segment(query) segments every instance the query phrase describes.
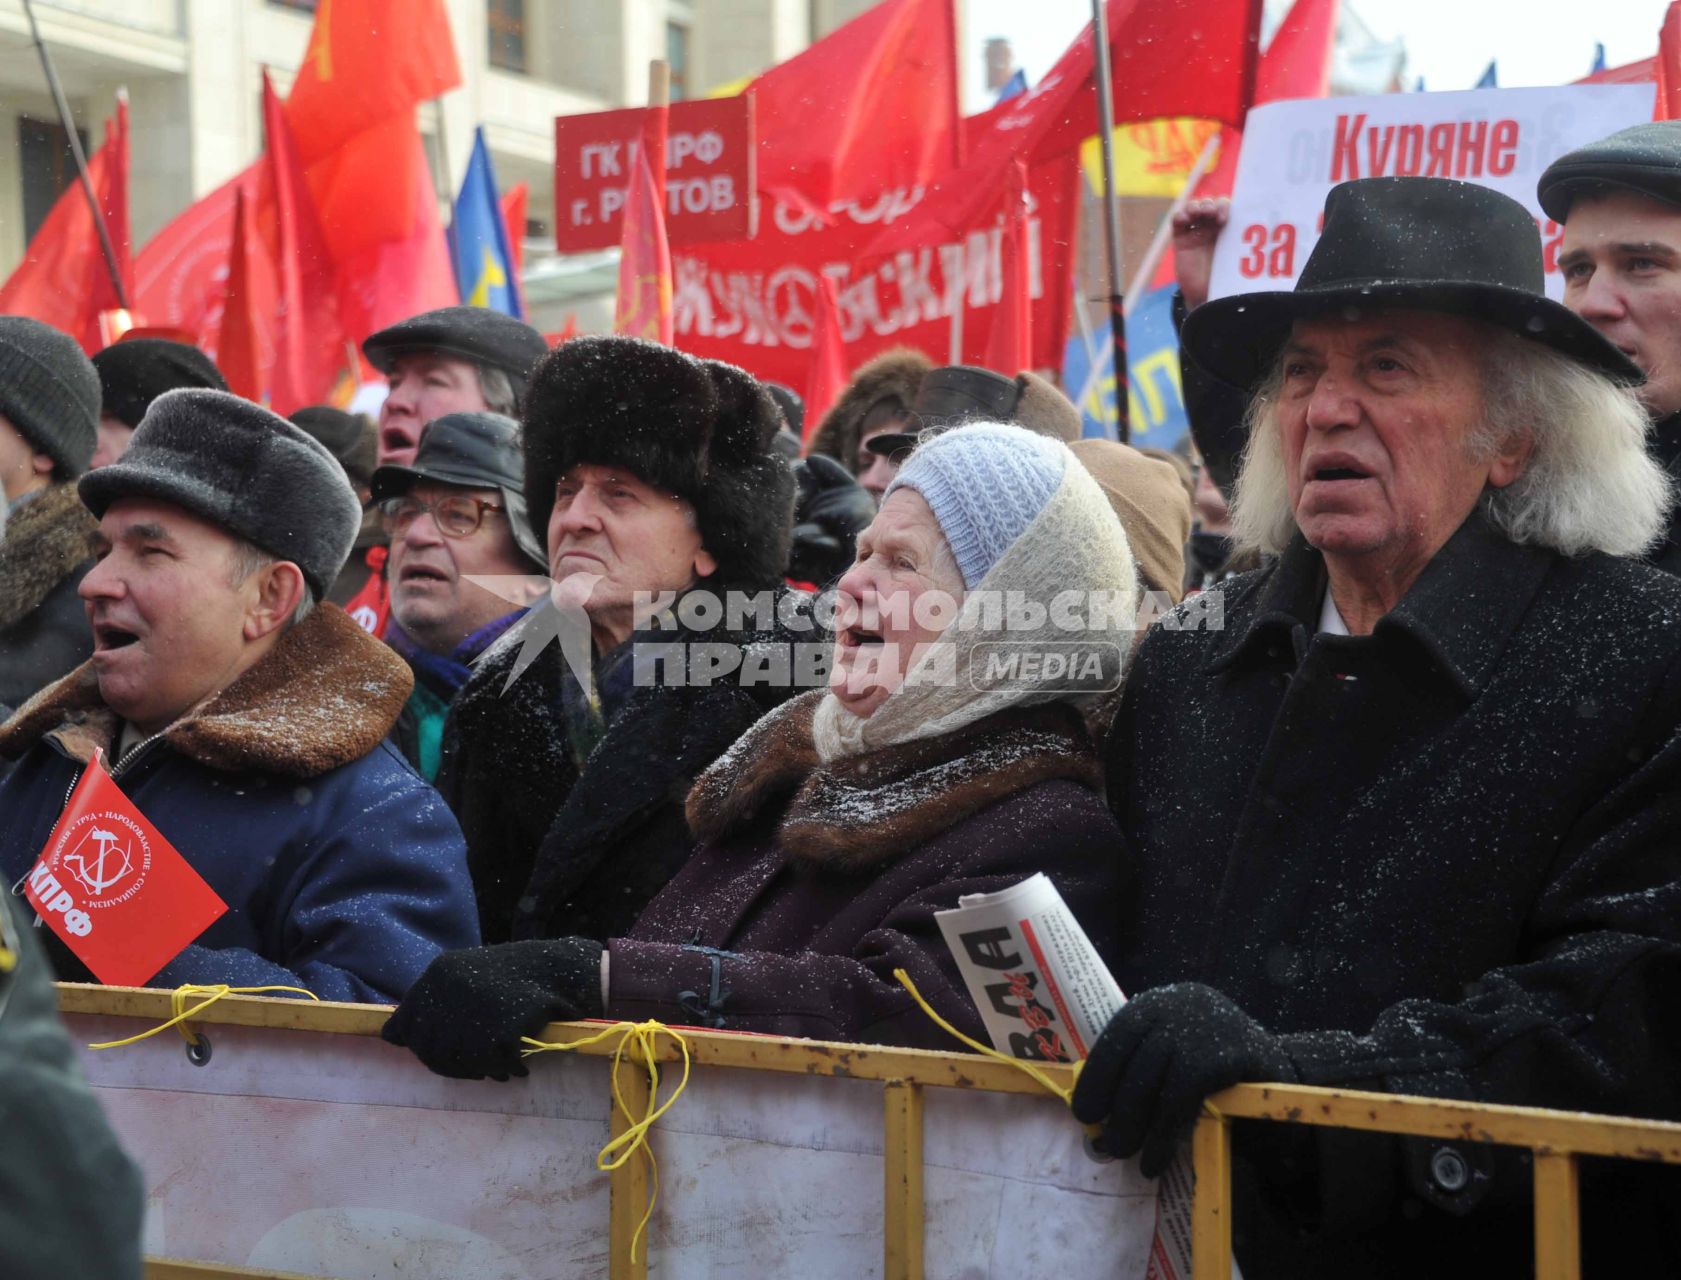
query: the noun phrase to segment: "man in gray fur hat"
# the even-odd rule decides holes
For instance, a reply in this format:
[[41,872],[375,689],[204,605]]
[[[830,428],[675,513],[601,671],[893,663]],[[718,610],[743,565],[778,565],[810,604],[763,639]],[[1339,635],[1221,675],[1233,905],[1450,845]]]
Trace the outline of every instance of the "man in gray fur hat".
[[[461,830],[441,801],[385,740],[413,685],[408,665],[331,605],[317,607],[349,551],[362,513],[340,465],[318,441],[267,410],[225,392],[169,391],[152,404],[121,461],[83,477],[79,495],[98,520],[98,562],[79,586],[95,641],[92,658],[24,704],[0,730],[0,754],[19,759],[0,792],[0,871],[14,884],[39,857],[75,781],[98,750],[118,787],[230,908],[152,978],[156,984],[302,985],[324,999],[380,1002],[398,997],[438,951],[476,942],[478,934]],[[82,976],[78,961],[53,940],[54,960],[66,976]]]

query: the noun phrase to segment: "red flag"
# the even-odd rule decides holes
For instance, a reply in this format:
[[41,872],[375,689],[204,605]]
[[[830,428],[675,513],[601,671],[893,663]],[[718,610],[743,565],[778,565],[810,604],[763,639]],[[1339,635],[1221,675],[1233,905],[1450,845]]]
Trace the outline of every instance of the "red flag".
[[810,375],[804,399],[805,407],[803,445],[808,444],[818,425],[844,391],[849,381],[835,279],[823,274],[819,279],[816,310],[812,333]]
[[761,131],[756,180],[762,193],[826,211],[836,201],[875,200],[884,192],[924,184],[957,162],[959,138],[957,46],[953,0],[884,0],[796,56],[766,71],[748,86],[759,121],[798,123]]
[[[1116,122],[1189,115],[1240,126],[1253,98],[1261,0],[1107,0]],[[1009,163],[1020,157],[1032,166],[1074,150],[1092,133],[1096,118],[1095,41],[1091,23],[1036,86],[964,122],[966,163],[938,179],[914,216],[899,220],[868,247],[870,255],[935,242],[952,232],[976,226],[984,215],[1000,208]]]
[[[1328,96],[1335,32],[1340,0],[1296,0],[1258,62],[1254,105],[1283,100]],[[1242,138],[1242,129],[1229,126],[1221,130],[1218,161],[1197,185],[1195,198],[1229,197],[1233,191]],[[1172,284],[1175,279],[1171,246],[1164,253],[1151,288]]]
[[192,336],[188,340],[208,350],[214,346],[220,328],[225,285],[235,223],[235,198],[242,193],[247,200],[257,199],[263,163],[261,159],[186,209],[162,229],[136,256],[136,305],[152,324],[178,329]]
[[523,241],[526,233],[529,184],[520,181],[503,194],[501,201],[501,214],[506,227],[513,268],[513,288],[520,297],[523,310],[523,295],[521,282],[523,269]]
[[663,166],[651,164],[651,157],[663,155],[666,109],[650,108],[632,175],[624,212],[614,331],[671,345],[674,339],[671,258],[665,229]]
[[1656,55],[1634,62],[1592,73],[1573,82],[1577,84],[1631,84],[1656,82],[1659,74],[1657,57]]
[[349,142],[356,135],[391,118],[412,112],[417,103],[434,98],[462,83],[444,0],[320,0],[305,55],[289,94],[286,110],[306,167]]
[[103,983],[139,986],[152,978],[228,909],[222,900],[111,780],[96,752],[70,796],[23,888],[27,899],[45,922]]
[[[73,180],[55,203],[28,246],[23,260],[0,289],[0,313],[30,316],[74,336],[90,355],[103,347],[98,314],[120,306],[102,250],[94,218],[79,180]],[[101,209],[130,305],[137,305],[130,253],[128,185],[129,167],[127,100],[119,96],[114,117],[106,121],[104,142],[88,160],[88,174]]]
[[251,205],[242,192],[235,192],[234,227],[219,335],[212,353],[232,392],[266,405],[270,400],[270,387],[264,375],[266,367],[272,363],[264,342],[264,317],[273,315],[276,303],[273,273],[264,259],[252,221]]
[[275,308],[260,315],[269,338],[266,355],[271,362],[263,372],[271,406],[281,415],[324,400],[344,364],[337,298],[338,282],[286,116],[264,70],[263,101],[266,141],[264,180],[258,222],[264,223],[261,246],[271,257],[276,289]]
[[993,324],[984,366],[1011,377],[1033,367],[1033,350],[1031,336],[1031,274],[1028,249],[1027,216],[1027,173],[1025,163],[1017,159],[1012,165],[1004,223],[1001,233],[1000,268],[1002,295]]
[[1657,60],[1657,91],[1653,120],[1681,119],[1681,0],[1673,0],[1667,10],[1660,30]]

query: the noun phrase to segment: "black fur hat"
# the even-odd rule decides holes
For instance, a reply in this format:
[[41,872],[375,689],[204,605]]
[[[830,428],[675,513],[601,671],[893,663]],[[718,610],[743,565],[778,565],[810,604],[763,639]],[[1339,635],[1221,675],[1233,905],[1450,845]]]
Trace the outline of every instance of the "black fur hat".
[[694,506],[703,545],[718,563],[718,583],[753,588],[774,585],[784,573],[788,555],[795,482],[787,462],[770,450],[782,416],[764,386],[744,371],[721,362],[697,360],[671,348],[628,336],[594,336],[574,339],[551,351],[534,370],[523,417],[527,502],[533,528],[546,532],[557,479],[578,464],[624,467],[646,483],[678,494]]

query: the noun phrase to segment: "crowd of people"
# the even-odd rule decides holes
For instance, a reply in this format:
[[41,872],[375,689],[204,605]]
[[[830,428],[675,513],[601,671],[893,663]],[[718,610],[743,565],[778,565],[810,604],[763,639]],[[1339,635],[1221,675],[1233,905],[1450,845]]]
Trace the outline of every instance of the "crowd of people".
[[[1161,1173],[1209,1095],[1240,1081],[1301,1082],[1681,1120],[1681,580],[1681,124],[1650,124],[1562,157],[1541,178],[1540,204],[1563,225],[1564,304],[1547,299],[1535,220],[1505,195],[1445,178],[1373,178],[1337,186],[1295,288],[1207,300],[1207,264],[1226,209],[1194,202],[1175,220],[1185,392],[1201,462],[1081,436],[1078,410],[1050,381],[891,353],[864,366],[802,448],[798,398],[734,368],[629,337],[579,337],[552,350],[517,320],[464,306],[418,316],[370,337],[364,350],[391,383],[377,429],[325,407],[284,419],[230,394],[198,353],[156,339],[118,343],[89,362],[71,340],[29,320],[0,316],[0,699],[16,707],[0,729],[0,872],[20,885],[96,752],[122,790],[230,907],[152,981],[302,986],[325,998],[395,1004],[384,1035],[448,1077],[522,1077],[521,1041],[554,1019],[603,1017],[936,1048],[954,1046],[892,975],[904,968],[934,1011],[971,1036],[985,1032],[933,917],[965,895],[1048,874],[1131,998],[1092,1049],[1072,1101],[1111,1152]],[[1238,1126],[1236,1256],[1250,1277],[1528,1274],[1529,1171],[1485,1144]],[[1639,1274],[1681,1250],[1663,1171],[1585,1170],[1589,1264]],[[44,949],[61,978],[90,974],[51,931],[19,928],[25,960]],[[97,1177],[132,1196],[121,1155],[107,1151]],[[38,992],[0,1018],[41,1014]]]

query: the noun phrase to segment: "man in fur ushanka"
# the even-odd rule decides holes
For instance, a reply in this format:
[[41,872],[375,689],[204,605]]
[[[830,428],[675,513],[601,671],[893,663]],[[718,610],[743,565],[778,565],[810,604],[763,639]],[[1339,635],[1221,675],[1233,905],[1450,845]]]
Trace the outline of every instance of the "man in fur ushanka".
[[[757,641],[781,650],[821,640],[802,597],[791,598],[781,582],[789,545],[795,483],[786,460],[771,451],[781,416],[762,385],[741,370],[630,337],[574,338],[536,367],[521,426],[530,527],[545,538],[552,597],[488,652],[456,699],[445,726],[438,784],[465,828],[485,941],[578,935],[604,939],[626,929],[690,854],[681,802],[694,778],[761,715],[796,692],[788,673],[748,668],[743,655]],[[544,627],[583,612],[588,644],[543,642]],[[709,608],[757,597],[763,607],[719,616]]]
[[[1100,949],[1110,946],[1122,888],[1120,834],[1099,793],[1098,760],[1082,714],[1093,698],[1118,685],[1137,603],[1137,572],[1125,534],[1101,489],[1064,445],[1011,426],[989,425],[949,433],[919,448],[898,474],[840,586],[831,687],[812,690],[767,714],[703,774],[687,797],[687,817],[700,846],[634,925],[605,942],[567,936],[440,956],[385,1027],[386,1039],[409,1046],[435,1072],[463,1078],[523,1076],[520,1041],[554,1018],[608,1016],[797,1036],[949,1048],[953,1043],[892,976],[903,967],[940,1015],[976,1036],[984,1032],[934,917],[966,894],[1002,890],[1039,871],[1049,876]],[[1002,618],[1002,600],[1026,601],[1038,624]],[[1055,653],[1071,659],[1066,667],[1026,659]],[[1024,660],[995,665],[1000,643]]]
[[[400,996],[437,952],[478,940],[461,832],[445,805],[386,739],[413,685],[408,664],[322,598],[347,557],[362,516],[340,463],[301,429],[252,402],[212,389],[178,389],[153,401],[120,461],[82,476],[77,491],[95,520],[96,560],[78,589],[93,636],[93,657],[28,700],[0,729],[0,755],[19,759],[0,791],[0,871],[13,886],[35,865],[73,787],[98,750],[117,786],[230,908],[154,977],[153,984],[298,985],[328,1000],[379,1002]],[[75,957],[52,937],[44,939],[63,977],[86,978]]]

